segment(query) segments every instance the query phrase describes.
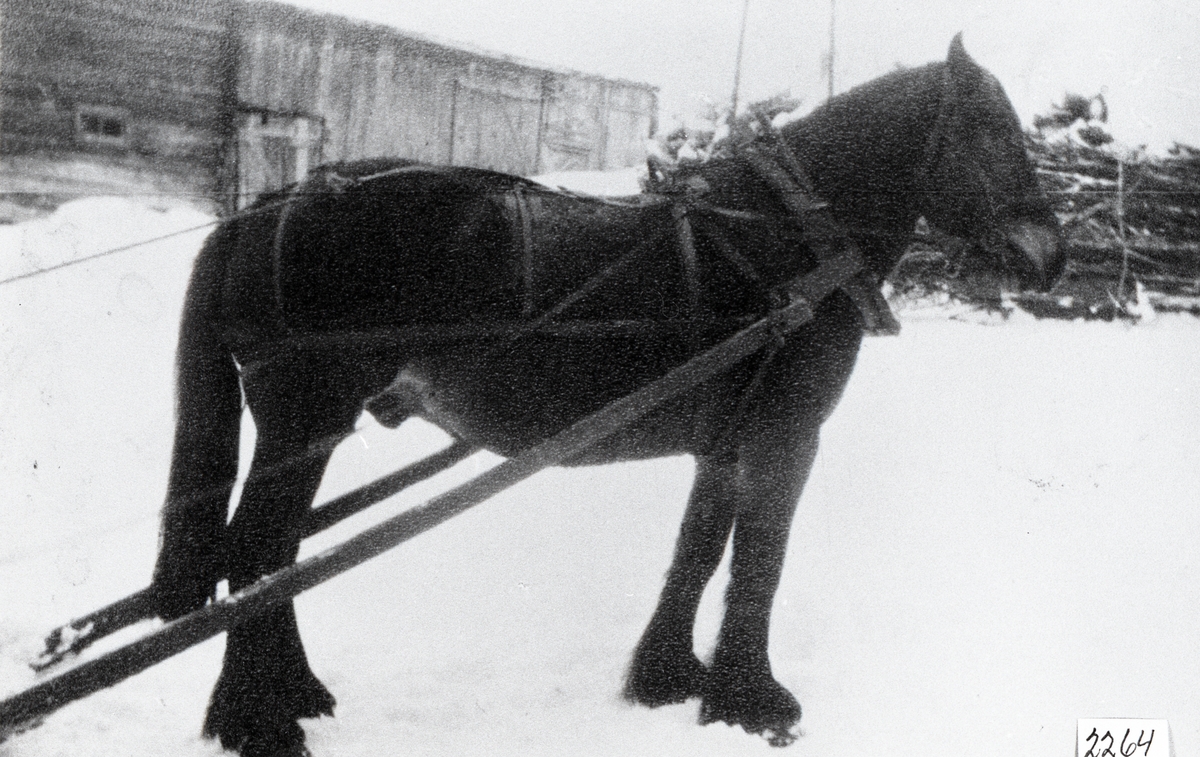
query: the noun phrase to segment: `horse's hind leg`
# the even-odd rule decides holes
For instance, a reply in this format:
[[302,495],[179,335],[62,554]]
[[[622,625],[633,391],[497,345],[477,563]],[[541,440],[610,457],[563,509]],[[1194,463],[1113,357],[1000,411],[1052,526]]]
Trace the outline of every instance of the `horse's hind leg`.
[[[294,562],[298,549],[297,528],[307,513],[335,444],[351,431],[362,399],[340,395],[340,388],[307,376],[298,366],[291,366],[298,375],[284,376],[282,370],[269,385],[261,380],[247,383],[247,397],[256,422],[257,438],[252,467],[237,509],[228,529],[227,556],[231,591],[236,591]],[[301,642],[291,600],[240,623],[228,632],[223,668],[212,695],[203,731],[207,736],[218,737],[224,748],[238,750],[245,757],[281,757],[307,754],[298,718],[333,714],[334,699],[311,672]]]
[[637,647],[626,681],[625,697],[630,701],[653,707],[682,702],[703,692],[706,670],[693,652],[693,627],[699,603],[704,589],[720,562],[733,522],[736,506],[735,480],[736,460],[727,455],[698,457],[696,476],[665,585],[655,612]]

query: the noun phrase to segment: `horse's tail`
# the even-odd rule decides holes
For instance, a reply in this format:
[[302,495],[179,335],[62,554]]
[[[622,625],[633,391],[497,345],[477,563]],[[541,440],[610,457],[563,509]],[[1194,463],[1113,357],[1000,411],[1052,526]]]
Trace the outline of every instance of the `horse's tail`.
[[195,262],[184,305],[176,359],[176,425],[167,495],[162,512],[159,551],[153,578],[155,611],[168,620],[199,608],[215,593],[215,586],[224,574],[224,537],[228,507],[237,472],[241,408],[241,394],[238,372],[232,356],[220,337],[219,319],[227,256],[236,236],[225,234],[220,228],[206,242]]

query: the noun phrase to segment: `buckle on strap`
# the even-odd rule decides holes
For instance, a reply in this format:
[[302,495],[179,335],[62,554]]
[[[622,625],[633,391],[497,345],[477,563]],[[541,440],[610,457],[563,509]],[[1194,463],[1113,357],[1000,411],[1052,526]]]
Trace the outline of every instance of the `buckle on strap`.
[[864,319],[864,331],[871,336],[894,336],[900,333],[901,325],[892,312],[890,306],[880,290],[879,284],[865,269],[843,283],[841,288],[851,299],[859,309]]
[[819,264],[816,269],[787,283],[782,290],[789,303],[769,314],[774,326],[786,332],[814,318],[813,308],[862,269],[862,257],[856,246],[848,245],[842,254],[833,256]]

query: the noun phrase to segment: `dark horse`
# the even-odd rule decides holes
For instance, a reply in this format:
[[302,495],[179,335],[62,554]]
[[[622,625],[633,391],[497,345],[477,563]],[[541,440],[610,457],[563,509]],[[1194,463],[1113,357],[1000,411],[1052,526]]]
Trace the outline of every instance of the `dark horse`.
[[[367,407],[389,425],[418,415],[477,445],[511,456],[660,375],[731,332],[722,325],[767,313],[779,286],[815,266],[813,246],[786,213],[778,194],[741,156],[709,161],[680,183],[707,187],[701,197],[711,212],[697,210],[694,265],[682,266],[669,203],[629,200],[630,209],[572,198],[511,176],[470,169],[421,166],[402,161],[366,161],[323,169],[305,184],[221,225],[198,256],[186,301],[178,354],[178,419],[154,588],[159,615],[171,619],[205,604],[223,575],[235,591],[295,561],[298,525],[309,509],[331,452]],[[651,707],[700,697],[702,722],[722,721],[784,740],[802,714],[796,699],[773,677],[767,651],[769,619],[795,507],[817,450],[819,427],[835,407],[854,365],[865,317],[841,289],[813,306],[815,318],[775,345],[675,398],[571,462],[585,465],[686,453],[696,457],[697,475],[660,602],[633,656],[625,690],[628,699]],[[917,220],[970,242],[962,258],[1026,288],[1048,288],[1063,268],[1058,227],[1027,158],[1017,117],[997,80],[971,60],[956,37],[946,61],[895,72],[840,96],[780,132],[838,221],[854,234],[876,284],[897,264]],[[332,714],[335,700],[309,670],[290,601],[231,629],[204,731],[245,755],[305,754],[299,718]],[[637,259],[563,310],[556,323],[713,323],[714,328],[556,332],[545,330],[487,340],[450,338],[500,324],[528,323],[637,248]],[[711,661],[703,664],[693,652],[693,623],[702,592],[732,535],[733,553],[725,613]],[[225,524],[236,468],[243,392],[258,429],[252,467],[233,519]]]

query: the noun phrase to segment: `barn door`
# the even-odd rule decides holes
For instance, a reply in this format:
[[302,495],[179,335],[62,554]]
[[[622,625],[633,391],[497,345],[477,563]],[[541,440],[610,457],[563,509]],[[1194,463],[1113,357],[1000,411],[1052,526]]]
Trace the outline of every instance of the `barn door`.
[[456,84],[453,104],[454,110],[451,163],[523,175],[535,174],[539,169],[538,161],[542,103],[540,98],[525,97],[479,87]]
[[277,190],[301,180],[307,175],[309,169],[321,161],[322,125],[319,120],[307,116],[274,114],[266,112],[242,113],[239,129],[238,150],[238,207],[245,207],[262,193]]

